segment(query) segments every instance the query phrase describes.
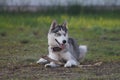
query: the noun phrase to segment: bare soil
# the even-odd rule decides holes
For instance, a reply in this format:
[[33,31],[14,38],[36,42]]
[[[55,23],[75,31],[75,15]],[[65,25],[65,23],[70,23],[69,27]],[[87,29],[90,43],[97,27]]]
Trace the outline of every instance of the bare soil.
[[[27,79],[32,80],[43,80],[47,79],[54,80],[63,80],[61,79],[68,80],[77,80],[81,79],[86,80],[120,80],[120,63],[118,62],[105,62],[99,66],[86,67],[78,68],[80,67],[68,68],[61,67],[55,68],[46,68],[42,65],[35,64],[23,65],[13,65],[15,66],[11,65],[7,66],[8,67],[0,68],[3,70],[0,70],[0,80],[27,80]],[[112,77],[113,76],[115,77]]]

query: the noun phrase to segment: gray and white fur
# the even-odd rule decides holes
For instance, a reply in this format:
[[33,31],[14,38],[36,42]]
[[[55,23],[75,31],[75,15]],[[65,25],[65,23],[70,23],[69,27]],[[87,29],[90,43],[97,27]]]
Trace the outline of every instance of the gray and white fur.
[[[87,51],[87,46],[85,45],[80,45],[80,47],[77,43],[75,39],[71,38],[68,37],[68,31],[67,24],[66,20],[62,25],[56,24],[58,23],[54,20],[52,23],[48,33],[48,43],[49,47],[48,48],[49,54],[47,56],[52,59],[58,61],[64,60],[65,62],[64,67],[67,67],[78,66],[80,61],[83,60]],[[55,62],[52,62],[45,64],[45,67],[56,67],[60,66],[60,65],[53,63]],[[39,63],[45,63],[48,61],[43,58],[41,58],[36,62]]]

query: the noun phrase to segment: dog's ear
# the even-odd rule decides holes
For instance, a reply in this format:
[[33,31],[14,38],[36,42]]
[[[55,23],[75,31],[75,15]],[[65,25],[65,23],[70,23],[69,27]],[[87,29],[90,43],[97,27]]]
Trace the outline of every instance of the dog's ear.
[[50,27],[49,32],[56,27],[57,23],[57,21],[55,20],[53,20]]
[[65,20],[62,25],[63,26],[67,28],[68,28],[67,25],[67,21]]

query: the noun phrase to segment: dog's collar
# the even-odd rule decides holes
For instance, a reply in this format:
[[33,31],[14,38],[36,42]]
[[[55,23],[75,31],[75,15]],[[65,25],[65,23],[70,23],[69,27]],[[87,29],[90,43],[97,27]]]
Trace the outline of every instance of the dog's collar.
[[62,48],[58,47],[53,47],[51,48],[53,52],[58,52],[62,50]]

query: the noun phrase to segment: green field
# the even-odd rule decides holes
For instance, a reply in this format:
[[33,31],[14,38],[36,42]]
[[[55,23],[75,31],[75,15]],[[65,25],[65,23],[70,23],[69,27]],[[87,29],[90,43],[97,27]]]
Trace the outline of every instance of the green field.
[[[120,78],[120,25],[120,12],[116,12],[112,11],[114,12],[104,12],[98,13],[100,12],[92,13],[82,13],[71,15],[73,14],[63,13],[52,14],[50,13],[27,13],[29,12],[23,13],[13,13],[1,12],[0,15],[0,80],[46,80],[44,79],[53,80],[119,80]],[[47,33],[51,24],[52,20],[54,20],[55,19],[59,22],[57,23],[61,23],[65,20],[69,21],[68,22],[69,36],[74,38],[77,39],[78,43],[80,44],[84,44],[88,46],[88,53],[85,59],[82,63],[83,64],[93,64],[97,62],[104,62],[100,66],[79,68],[64,68],[62,67],[53,69],[49,68],[44,68],[44,66],[42,65],[36,65],[36,61],[40,58],[41,55],[45,55],[48,53],[47,48],[48,47],[47,40]]]

